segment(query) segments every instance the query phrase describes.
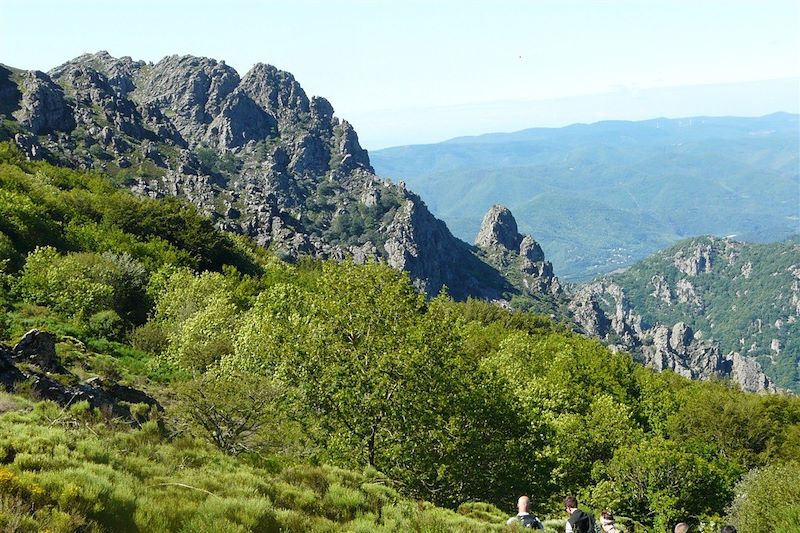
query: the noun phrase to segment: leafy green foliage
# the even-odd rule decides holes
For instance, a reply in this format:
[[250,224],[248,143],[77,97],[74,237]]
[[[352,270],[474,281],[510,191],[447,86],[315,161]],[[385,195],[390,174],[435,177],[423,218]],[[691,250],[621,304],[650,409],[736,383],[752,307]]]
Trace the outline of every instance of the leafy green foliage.
[[194,152],[206,172],[212,175],[229,177],[239,172],[243,163],[229,152],[220,155],[214,148],[201,146],[195,149]]
[[[38,247],[51,246],[63,251],[105,252],[126,253],[152,270],[164,264],[176,264],[202,269],[221,270],[224,264],[234,265],[246,272],[257,271],[253,257],[236,244],[233,238],[219,231],[193,207],[174,199],[158,200],[137,198],[127,191],[116,189],[109,179],[93,173],[83,173],[38,162],[27,162],[12,143],[0,143],[0,236],[4,258],[11,259],[11,268],[20,268],[25,255]],[[10,240],[13,252],[8,249]]]
[[800,523],[800,464],[796,462],[776,463],[750,472],[735,486],[735,498],[729,510],[728,520],[736,526],[739,531],[770,531],[784,533],[795,531]]
[[277,412],[280,397],[284,394],[282,387],[256,374],[240,372],[221,371],[218,367],[178,386],[179,399],[177,410],[180,419],[192,429],[197,431],[220,450],[232,454],[272,447],[280,447],[287,437],[281,433],[278,422],[282,419]]
[[104,310],[111,310],[132,320],[141,319],[141,303],[145,296],[146,271],[143,266],[127,255],[119,256],[114,254],[74,253],[62,257],[53,247],[40,248],[29,254],[19,281],[19,289],[26,300],[36,304],[49,306],[58,312],[71,317],[86,319]]
[[0,145],[3,162],[0,192],[19,195],[0,207],[15,216],[0,221],[10,252],[0,282],[0,304],[6,317],[2,336],[13,339],[34,326],[56,333],[58,358],[81,379],[98,375],[145,389],[165,404],[166,416],[142,406],[130,406],[140,429],[130,429],[81,403],[65,408],[26,400],[26,384],[19,384],[15,396],[0,396],[0,520],[6,529],[68,531],[280,531],[483,531],[504,529],[503,518],[521,493],[532,495],[534,511],[563,524],[560,503],[566,493],[577,493],[584,505],[628,516],[628,523],[663,531],[677,519],[708,523],[721,519],[743,474],[800,458],[800,402],[792,396],[749,396],[722,383],[695,383],[670,373],[656,374],[543,316],[507,310],[475,300],[459,303],[442,296],[426,301],[403,275],[383,265],[303,261],[291,265],[271,258],[244,239],[215,232],[205,219],[178,203],[140,200],[114,189],[104,178],[24,161],[6,145]]

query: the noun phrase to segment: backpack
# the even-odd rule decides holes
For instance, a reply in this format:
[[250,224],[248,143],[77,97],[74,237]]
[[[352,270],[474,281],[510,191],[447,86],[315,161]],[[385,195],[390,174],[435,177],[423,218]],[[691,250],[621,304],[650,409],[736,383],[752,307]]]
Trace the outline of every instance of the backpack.
[[543,524],[539,520],[539,519],[531,515],[525,515],[517,517],[520,523],[523,528],[536,529],[544,530]]
[[589,528],[585,530],[577,525],[576,522],[572,527],[572,531],[575,533],[593,533],[602,533],[600,526],[595,520],[593,516],[580,510],[576,511],[582,513],[581,518],[585,517],[589,522]]

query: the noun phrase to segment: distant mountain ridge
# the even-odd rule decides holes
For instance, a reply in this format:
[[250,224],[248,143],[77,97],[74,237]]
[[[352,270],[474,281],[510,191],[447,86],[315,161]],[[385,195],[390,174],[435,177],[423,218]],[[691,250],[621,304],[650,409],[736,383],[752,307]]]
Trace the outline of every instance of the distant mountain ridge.
[[562,278],[574,281],[586,280],[631,264],[688,236],[703,234],[730,235],[753,242],[778,241],[800,230],[800,219],[797,212],[799,115],[777,113],[758,118],[698,117],[683,119],[655,119],[641,122],[613,121],[458,138],[438,144],[397,147],[371,152],[371,160],[379,174],[402,179],[421,195],[435,214],[443,218],[457,236],[466,239],[475,234],[482,215],[492,203],[505,203],[516,215],[522,230],[536,235]]

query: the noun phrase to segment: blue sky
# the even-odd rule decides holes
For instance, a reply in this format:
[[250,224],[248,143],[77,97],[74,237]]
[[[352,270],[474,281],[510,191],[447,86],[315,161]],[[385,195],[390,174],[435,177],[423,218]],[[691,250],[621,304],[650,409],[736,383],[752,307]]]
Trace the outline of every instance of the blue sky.
[[[73,0],[65,1],[0,0],[0,62],[22,68],[47,70],[81,53],[101,50],[155,62],[169,53],[203,55],[223,59],[243,74],[256,62],[267,62],[294,73],[309,94],[327,96],[341,116],[353,122],[367,148],[432,141],[460,135],[610,118],[630,119],[695,114],[761,114],[773,111],[797,111],[797,96],[783,84],[740,84],[757,80],[796,80],[800,77],[800,3],[793,1],[682,0],[596,1],[339,1],[285,0],[280,2],[126,1]],[[664,104],[658,93],[685,86],[707,86]],[[719,97],[707,87],[720,87],[726,96]]]

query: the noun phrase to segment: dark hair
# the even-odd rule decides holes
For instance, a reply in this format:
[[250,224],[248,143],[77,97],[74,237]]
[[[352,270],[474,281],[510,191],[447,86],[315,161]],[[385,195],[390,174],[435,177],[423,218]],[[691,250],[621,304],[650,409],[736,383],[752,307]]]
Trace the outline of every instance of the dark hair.
[[[614,517],[611,513],[607,511],[603,511],[601,514],[601,518],[607,520],[612,523],[616,522],[615,521]],[[726,533],[728,532],[724,532],[722,533]]]
[[577,508],[578,506],[578,502],[575,496],[569,496],[565,498],[564,503],[565,507]]
[[737,529],[732,525],[727,525],[722,528],[721,533],[737,533]]

